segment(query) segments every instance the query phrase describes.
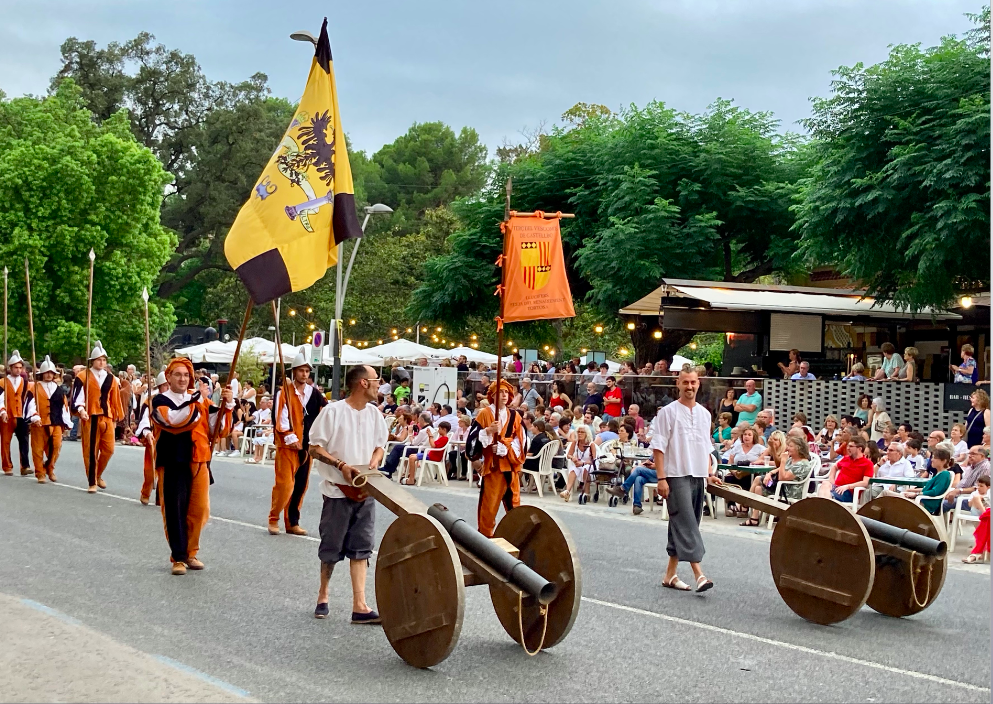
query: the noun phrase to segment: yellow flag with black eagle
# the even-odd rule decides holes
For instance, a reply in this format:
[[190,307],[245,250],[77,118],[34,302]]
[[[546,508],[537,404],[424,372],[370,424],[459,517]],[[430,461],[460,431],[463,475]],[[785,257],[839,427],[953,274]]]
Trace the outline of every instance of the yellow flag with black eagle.
[[338,108],[330,44],[325,17],[305,90],[290,125],[228,233],[224,245],[226,260],[239,276],[256,304],[263,304],[288,293],[305,289],[322,277],[327,269],[337,262],[339,244],[345,240],[361,236],[354,200],[354,186]]

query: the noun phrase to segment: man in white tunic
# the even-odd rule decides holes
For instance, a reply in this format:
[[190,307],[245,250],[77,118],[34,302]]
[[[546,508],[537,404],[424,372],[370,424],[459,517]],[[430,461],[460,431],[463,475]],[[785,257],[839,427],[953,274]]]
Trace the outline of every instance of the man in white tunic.
[[710,434],[711,414],[695,400],[699,387],[699,376],[693,371],[681,371],[677,377],[678,401],[661,408],[652,423],[652,445],[657,478],[657,494],[668,502],[669,515],[667,553],[669,558],[663,584],[667,588],[688,591],[692,588],[680,580],[676,572],[680,561],[689,562],[696,581],[696,592],[703,592],[713,587],[713,583],[703,574],[700,565],[705,552],[699,525],[702,515],[706,485],[710,483],[720,483],[713,471]]
[[319,529],[321,539],[318,554],[321,563],[319,592],[315,617],[321,619],[328,617],[329,583],[335,565],[347,558],[350,562],[350,574],[352,586],[352,624],[381,624],[380,615],[367,605],[365,595],[368,561],[374,550],[375,499],[368,496],[365,491],[351,486],[355,471],[377,471],[388,439],[388,431],[384,418],[376,406],[379,375],[369,366],[353,366],[346,375],[345,382],[350,394],[347,398],[326,405],[317,416],[310,431],[310,455],[319,460],[317,466],[323,500]]

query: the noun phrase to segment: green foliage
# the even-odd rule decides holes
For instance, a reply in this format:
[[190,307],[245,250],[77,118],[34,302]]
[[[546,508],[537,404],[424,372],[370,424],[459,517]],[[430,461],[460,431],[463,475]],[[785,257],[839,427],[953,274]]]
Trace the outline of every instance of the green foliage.
[[[23,258],[30,259],[35,333],[39,356],[48,353],[65,362],[81,356],[85,348],[89,251],[92,246],[96,254],[93,305],[93,339],[103,340],[113,362],[145,359],[142,287],[150,287],[175,244],[175,240],[158,222],[163,189],[172,179],[151,151],[136,142],[129,129],[127,113],[117,111],[97,126],[82,105],[81,91],[69,80],[44,100],[26,97],[7,101],[0,94],[0,218],[0,263],[10,268],[10,342],[26,353],[29,347]],[[151,328],[156,339],[167,338],[176,321],[170,303],[150,302]]]
[[691,342],[678,350],[677,354],[688,358],[701,365],[710,361],[719,371],[722,365],[725,342],[725,337],[723,333],[698,333],[693,338]]
[[424,282],[411,296],[409,315],[455,322],[473,315],[493,316],[497,303],[492,294],[499,276],[494,262],[502,247],[498,227],[504,211],[504,181],[512,177],[514,209],[574,212],[577,219],[562,222],[567,269],[574,296],[592,302],[604,316],[615,316],[618,308],[650,292],[664,275],[686,278],[750,280],[788,263],[794,239],[790,209],[793,185],[803,172],[802,145],[796,138],[781,138],[775,131],[776,123],[767,113],[753,113],[720,100],[701,116],[679,114],[657,102],[619,114],[577,105],[571,128],[554,130],[535,153],[501,165],[483,197],[452,205],[465,227],[450,238],[448,253],[425,263]]
[[986,27],[966,40],[947,37],[937,46],[922,50],[917,44],[892,47],[888,60],[868,68],[861,64],[836,70],[832,97],[816,101],[808,126],[815,138],[816,167],[802,185],[796,207],[797,231],[802,234],[800,257],[807,263],[836,263],[844,274],[862,283],[871,295],[914,311],[949,305],[959,289],[988,291],[990,276],[990,98],[989,9],[975,19]]
[[[476,195],[486,181],[489,169],[486,163],[487,149],[480,141],[475,130],[464,126],[457,136],[452,129],[439,121],[412,125],[408,132],[380,149],[365,163],[360,163],[356,177],[361,180],[366,196],[370,203],[381,202],[393,208],[395,213],[387,225],[392,228],[400,227],[405,233],[417,229],[419,216],[429,209],[444,206],[456,199]],[[377,223],[378,229],[385,229],[385,223]]]
[[257,387],[266,377],[266,370],[259,356],[251,350],[244,349],[240,352],[235,372],[236,371],[241,383],[250,382]]

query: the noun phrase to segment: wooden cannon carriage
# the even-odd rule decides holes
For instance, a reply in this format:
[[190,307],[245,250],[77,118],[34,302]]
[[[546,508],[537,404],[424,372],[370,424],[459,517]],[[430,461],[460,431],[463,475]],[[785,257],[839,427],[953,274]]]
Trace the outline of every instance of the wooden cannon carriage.
[[942,588],[947,568],[944,530],[923,507],[900,497],[880,497],[862,506],[856,515],[832,499],[810,498],[787,505],[724,485],[710,485],[707,490],[712,494],[778,517],[770,548],[770,563],[775,584],[782,598],[795,613],[810,621],[826,625],[848,619],[866,603],[873,609],[888,616],[901,617],[918,613],[934,602]]
[[521,506],[508,512],[496,527],[494,539],[488,539],[438,503],[429,507],[378,472],[365,471],[353,482],[399,517],[388,528],[379,547],[375,573],[376,599],[384,631],[395,652],[410,665],[424,669],[442,662],[453,650],[461,632],[465,603],[465,586],[487,585],[497,617],[507,633],[531,655],[562,641],[573,627],[581,603],[581,571],[574,544],[567,528],[550,514],[534,506]]

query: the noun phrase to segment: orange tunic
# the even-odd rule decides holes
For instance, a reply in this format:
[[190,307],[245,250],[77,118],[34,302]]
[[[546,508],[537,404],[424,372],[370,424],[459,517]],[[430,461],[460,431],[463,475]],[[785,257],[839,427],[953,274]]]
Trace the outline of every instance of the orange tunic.
[[[96,377],[91,371],[88,375],[86,369],[77,374],[72,397],[76,399],[76,391],[86,385],[86,409],[89,416],[105,415],[114,422],[121,420],[125,417],[122,404],[118,379],[108,371],[102,387],[98,383]],[[76,408],[72,408],[73,412],[76,412]]]
[[27,384],[23,379],[16,390],[6,374],[2,380],[2,384],[4,400],[4,407],[6,411],[9,423],[14,419],[23,417],[24,400]]

